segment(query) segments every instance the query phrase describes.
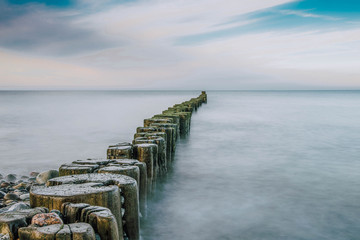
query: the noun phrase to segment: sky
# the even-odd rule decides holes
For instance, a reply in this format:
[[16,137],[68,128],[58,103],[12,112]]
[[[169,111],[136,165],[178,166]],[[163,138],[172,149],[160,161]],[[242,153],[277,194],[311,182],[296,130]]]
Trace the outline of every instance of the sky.
[[242,90],[333,89],[360,89],[360,3],[356,0],[152,0],[0,0],[0,89],[100,89],[163,90],[170,89],[193,90]]

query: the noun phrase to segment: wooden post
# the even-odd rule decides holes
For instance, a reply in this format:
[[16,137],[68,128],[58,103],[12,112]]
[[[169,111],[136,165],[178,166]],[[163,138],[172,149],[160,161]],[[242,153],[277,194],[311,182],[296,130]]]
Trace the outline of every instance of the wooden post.
[[140,161],[145,163],[147,168],[148,186],[148,192],[154,189],[155,187],[155,183],[157,175],[156,174],[156,169],[155,163],[156,165],[156,160],[158,157],[158,147],[156,144],[146,143],[144,144],[135,144],[134,147],[134,157]]
[[[67,184],[72,184],[76,185],[86,183],[100,183],[103,185],[115,185],[121,190],[121,194],[124,198],[124,208],[125,210],[124,219],[126,223],[124,227],[124,230],[129,238],[131,240],[133,239],[138,240],[140,237],[139,205],[138,187],[135,179],[124,175],[115,174],[99,173],[90,173],[92,174],[87,174],[68,176],[60,177],[48,180],[48,185],[51,186],[61,185],[74,186]],[[119,207],[118,214],[115,214],[111,208],[104,206],[110,209],[113,214],[115,215],[118,222],[118,216],[121,216]],[[86,203],[97,206],[103,206],[89,202],[82,201],[81,203]],[[80,203],[79,201],[67,201],[74,203]],[[119,228],[123,229],[121,223]],[[123,236],[122,233],[118,235]]]
[[59,171],[59,176],[75,175],[78,174],[92,173],[99,168],[99,165],[93,164],[89,165],[85,164],[64,164],[60,166]]
[[[123,236],[121,212],[120,192],[117,186],[104,186],[98,183],[85,183],[81,184],[72,184],[52,186],[32,186],[30,193],[30,203],[31,207],[45,207],[51,210],[55,209],[60,210],[63,203],[69,202],[76,203],[86,203],[97,206],[102,206],[110,209],[118,221],[119,236]],[[67,177],[80,176],[82,175],[72,175]],[[62,178],[58,177],[50,180]]]
[[158,167],[154,170],[159,170],[160,173],[165,174],[167,170],[166,167],[166,147],[164,138],[155,136],[148,136],[146,137],[142,137],[134,139],[134,144],[149,143],[154,143],[158,145],[158,162],[155,164],[158,164],[154,167]]
[[111,145],[109,146],[107,150],[107,159],[128,158],[132,158],[133,156],[133,149],[132,144],[128,143],[117,143],[119,144]]
[[151,186],[151,182],[148,186],[147,167],[147,166],[145,162],[141,162],[135,159],[116,159],[114,163],[108,165],[111,166],[120,166],[118,165],[125,166],[136,166],[139,168],[140,174],[140,179],[138,184],[139,188],[139,193],[140,211],[143,217],[147,217],[147,194],[148,190]]

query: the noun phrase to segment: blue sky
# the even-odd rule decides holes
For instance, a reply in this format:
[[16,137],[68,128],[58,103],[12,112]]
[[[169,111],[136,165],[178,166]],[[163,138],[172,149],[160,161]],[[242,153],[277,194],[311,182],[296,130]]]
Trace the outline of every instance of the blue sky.
[[37,0],[33,1],[25,0],[9,0],[6,2],[10,5],[17,5],[36,4],[41,4],[52,7],[71,7],[74,5],[75,1],[67,0]]
[[60,1],[48,0],[29,1],[21,0],[0,0],[0,65],[4,66],[0,71],[0,89],[70,88],[133,89],[358,89],[360,85],[358,68],[360,48],[360,4],[353,0],[306,0],[302,1],[282,0],[200,0],[196,1],[184,0],[140,0],[136,1],[124,0],[120,1],[110,0],[99,1],[93,0],[64,0]]
[[330,31],[335,29],[356,28],[360,26],[360,3],[357,3],[353,0],[346,0],[342,1],[338,0],[303,0],[279,5],[271,8],[263,9],[234,17],[229,21],[222,23],[224,25],[231,23],[240,22],[249,19],[257,20],[256,22],[242,26],[195,35],[185,36],[179,39],[177,43],[180,44],[188,44],[197,43],[203,41],[210,41],[215,38],[221,38],[235,36],[243,34],[253,33],[266,31],[287,30],[299,31],[299,28],[304,30],[315,30]]

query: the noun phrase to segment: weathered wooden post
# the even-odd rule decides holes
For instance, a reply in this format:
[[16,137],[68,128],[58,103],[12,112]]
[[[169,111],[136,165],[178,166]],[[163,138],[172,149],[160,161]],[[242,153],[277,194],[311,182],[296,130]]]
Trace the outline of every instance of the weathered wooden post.
[[202,91],[202,94],[200,96],[203,101],[203,103],[207,103],[207,95],[206,91]]
[[94,229],[92,228],[90,224],[84,223],[75,223],[71,224],[67,224],[65,225],[57,224],[41,227],[36,227],[34,226],[22,228],[19,230],[19,234],[20,240],[54,240],[52,239],[61,240],[70,240],[74,239],[81,240],[96,240]]
[[146,182],[146,178],[142,181],[145,181],[142,186],[140,179],[140,171],[138,166],[125,165],[121,165],[115,164],[114,165],[102,168],[99,171],[99,173],[104,173],[119,174],[131,177],[135,179],[137,181],[139,193],[140,212],[145,216],[146,215],[147,195]]
[[67,224],[71,223],[82,222],[88,223],[92,226],[96,233],[98,233],[101,239],[102,240],[112,240],[120,238],[118,228],[118,224],[115,217],[109,209],[107,208],[96,206],[92,206],[88,204],[80,203],[76,204],[70,203],[64,203],[62,206],[61,212],[66,218],[65,220]]
[[163,114],[170,115],[168,114],[179,116],[180,122],[180,134],[183,138],[184,137],[189,133],[190,129],[191,116],[191,112],[180,112],[168,111],[164,111]]
[[176,104],[172,107],[169,107],[168,110],[173,110],[179,112],[191,112],[191,114],[194,110],[193,106],[191,106],[193,105],[185,102],[180,104]]
[[82,165],[98,165],[100,167],[105,166],[114,161],[110,159],[96,158],[87,158],[89,159],[81,160],[76,160],[72,162],[73,164]]
[[109,166],[99,169],[98,173],[104,173],[119,174],[131,177],[135,179],[139,187],[140,185],[140,171],[138,167],[137,166],[133,166],[127,165],[129,166],[123,165],[118,165],[114,166]]
[[[151,127],[163,132],[167,133],[169,139],[170,139],[171,152],[174,153],[176,148],[176,143],[177,139],[176,132],[177,125],[176,124],[168,123],[153,123],[152,122]],[[138,130],[141,131],[141,128]]]
[[0,233],[9,236],[11,240],[15,240],[19,238],[19,230],[20,228],[28,226],[31,222],[33,216],[40,213],[47,213],[48,209],[42,207],[38,207],[38,208],[29,209],[25,209],[16,211],[0,213]]
[[91,173],[92,173],[99,169],[99,165],[93,164],[77,164],[71,163],[73,164],[64,164],[60,166],[59,171],[59,176],[63,176],[80,174]]
[[137,127],[136,132],[136,133],[149,132],[155,132],[156,130],[156,128],[152,127]]
[[144,162],[145,163],[147,168],[148,186],[148,191],[149,191],[155,188],[156,172],[156,164],[158,157],[158,148],[157,144],[145,143],[143,144],[135,144],[134,147],[134,158],[138,159],[140,162]]
[[141,162],[135,159],[116,159],[114,163],[109,164],[109,167],[114,166],[137,166],[139,169],[140,173],[140,177],[138,185],[139,187],[139,193],[140,211],[143,217],[147,217],[147,194],[148,190],[151,186],[151,183],[149,186],[148,183],[147,170],[147,166],[145,162]]
[[126,142],[122,143],[119,143],[114,145],[110,145],[107,150],[107,159],[114,159],[123,158],[127,158],[131,159],[133,156],[133,148],[131,143],[127,143]]
[[[32,186],[30,193],[30,203],[31,207],[45,207],[52,211],[53,209],[60,210],[62,205],[67,202],[78,203],[86,203],[97,206],[102,206],[110,209],[118,221],[119,236],[123,237],[123,230],[122,225],[120,192],[117,186],[104,186],[103,184],[91,182],[92,183],[74,184],[68,184],[52,186]],[[81,175],[66,176],[66,177],[76,179],[74,176],[83,176]],[[84,175],[90,175],[89,173]],[[56,180],[52,179],[50,180],[54,181]],[[55,179],[62,178],[60,177]]]
[[[52,186],[62,185],[63,186],[74,186],[81,185],[85,183],[99,183],[102,185],[114,185],[118,187],[121,191],[118,190],[124,198],[124,203],[123,205],[125,210],[124,217],[124,230],[126,234],[130,240],[138,240],[140,236],[139,204],[138,187],[135,179],[124,175],[115,174],[99,173],[90,173],[92,174],[87,174],[67,176],[55,178],[48,181],[47,185]],[[120,222],[119,227],[122,232],[122,224],[121,215],[120,215],[121,210],[116,211],[117,215],[113,211],[111,207],[104,206],[110,209],[112,213],[116,216],[118,223]],[[92,202],[82,201],[76,201],[71,199],[66,202],[77,203],[86,203],[97,206],[102,206],[98,204],[93,204]],[[124,236],[119,233],[119,236]],[[119,221],[119,214],[121,219]]]
[[180,117],[176,115],[172,114],[168,114],[168,113],[166,114],[158,114],[153,116],[153,118],[168,118],[173,120],[173,124],[176,124],[176,140],[179,136],[180,138]]
[[148,119],[144,119],[144,127],[148,127],[153,123],[173,123],[173,120],[169,118],[150,118]]
[[156,166],[156,170],[160,170],[159,172],[163,174],[165,174],[167,170],[166,167],[166,146],[164,138],[155,136],[149,136],[145,137],[142,137],[134,139],[133,143],[135,144],[150,143],[154,143],[158,145],[158,162]]
[[[148,133],[161,132],[166,133],[167,151],[167,156],[169,161],[171,161],[173,157],[173,153],[175,148],[176,138],[176,125],[172,123],[164,123],[166,124],[170,124],[174,126],[174,128],[167,127],[163,127],[162,123],[150,123],[153,124],[159,124],[158,126],[150,127],[138,127],[137,129],[137,133]],[[134,135],[134,138],[136,138],[136,135]],[[139,138],[141,136],[140,134]]]
[[171,135],[169,139],[168,136],[166,132],[158,130],[151,132],[150,131],[146,132],[138,132],[134,134],[134,139],[141,137],[149,137],[156,136],[164,138],[165,143],[166,147],[166,166],[169,164],[167,163],[171,161],[171,158],[172,153],[171,144],[172,142]]

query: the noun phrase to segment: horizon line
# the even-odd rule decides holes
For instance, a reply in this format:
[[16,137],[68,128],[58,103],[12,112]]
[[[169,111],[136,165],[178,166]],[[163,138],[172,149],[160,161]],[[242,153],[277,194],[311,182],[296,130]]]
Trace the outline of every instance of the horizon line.
[[180,90],[174,89],[0,89],[0,92],[19,91],[37,91],[41,92],[50,91],[58,92],[65,91],[95,91],[121,91],[126,92],[124,91],[133,92],[142,91],[142,92],[146,91],[151,92],[191,92],[195,91],[218,92],[254,92],[275,91],[279,91],[277,92],[286,91],[360,91],[360,89],[234,89],[198,89],[178,89]]

